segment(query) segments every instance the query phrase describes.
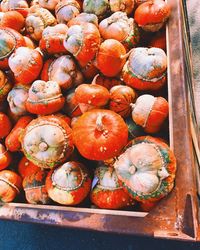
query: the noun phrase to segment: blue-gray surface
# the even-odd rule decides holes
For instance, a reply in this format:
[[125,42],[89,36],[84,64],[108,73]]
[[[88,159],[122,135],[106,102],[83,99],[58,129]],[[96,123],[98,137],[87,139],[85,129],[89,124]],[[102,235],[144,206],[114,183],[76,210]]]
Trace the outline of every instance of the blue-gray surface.
[[[76,230],[66,229],[55,227],[51,227],[43,225],[31,224],[25,224],[16,222],[4,221],[0,221],[0,250],[67,250],[77,250],[81,249],[88,250],[93,250],[97,249],[104,250],[141,250],[145,249],[174,250],[189,250],[196,249],[200,250],[200,244],[196,243],[191,243],[172,241],[150,239],[148,238],[141,238],[130,236],[118,235]],[[200,80],[199,67],[200,69],[200,31],[199,33],[200,25],[200,15],[199,0],[189,0],[188,3],[192,38],[194,54],[194,67],[195,79],[198,87],[198,83]]]
[[85,231],[66,229],[55,227],[51,227],[43,225],[31,224],[24,224],[17,222],[4,221],[0,223],[0,233],[1,237],[0,244],[0,250],[71,250],[108,250],[133,250],[154,249],[165,250],[183,250],[200,249],[200,244],[194,243],[186,243],[174,241],[158,240],[146,238],[138,238],[138,237],[109,234],[100,233]]

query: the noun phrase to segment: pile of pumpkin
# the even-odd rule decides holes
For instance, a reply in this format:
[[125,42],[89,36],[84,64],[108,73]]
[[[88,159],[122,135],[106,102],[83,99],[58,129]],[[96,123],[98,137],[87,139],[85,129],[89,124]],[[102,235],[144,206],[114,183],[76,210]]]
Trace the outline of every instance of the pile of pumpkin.
[[168,102],[162,95],[166,87],[167,61],[165,50],[165,24],[170,14],[170,7],[162,0],[141,1],[127,0],[5,0],[1,1],[0,23],[0,170],[0,201],[5,202],[13,202],[19,192],[30,204],[48,204],[54,202],[65,205],[74,205],[81,204],[90,198],[91,203],[99,208],[118,209],[132,207],[139,203],[142,210],[148,210],[171,191],[174,185],[176,162],[174,155],[165,141],[156,135],[166,126],[168,114]]

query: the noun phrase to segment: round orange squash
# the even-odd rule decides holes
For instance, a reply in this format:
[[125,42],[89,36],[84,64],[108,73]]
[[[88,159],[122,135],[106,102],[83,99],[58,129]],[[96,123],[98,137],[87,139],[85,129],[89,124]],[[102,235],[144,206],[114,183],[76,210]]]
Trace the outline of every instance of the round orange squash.
[[73,139],[75,144],[81,155],[88,159],[93,160],[105,160],[113,157],[118,155],[126,144],[128,139],[128,130],[127,126],[121,116],[110,110],[100,109],[94,109],[83,114],[76,122],[73,127]]
[[2,170],[8,167],[10,164],[12,160],[12,157],[9,151],[6,150],[3,144],[0,143],[0,170]]
[[1,112],[0,113],[0,139],[3,138],[5,138],[10,132],[12,128],[12,126],[11,122],[9,118],[5,113]]

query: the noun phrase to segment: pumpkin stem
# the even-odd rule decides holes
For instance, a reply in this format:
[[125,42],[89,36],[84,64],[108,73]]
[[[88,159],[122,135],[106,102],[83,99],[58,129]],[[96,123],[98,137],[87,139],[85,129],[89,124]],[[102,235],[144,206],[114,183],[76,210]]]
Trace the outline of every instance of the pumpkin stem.
[[99,74],[97,74],[93,79],[91,84],[94,85],[96,84],[96,80],[99,76]]
[[132,52],[134,48],[132,49],[127,53],[125,55],[121,55],[120,57],[122,60],[128,58],[131,53]]
[[103,132],[104,128],[102,120],[103,116],[102,115],[98,115],[96,122],[96,129],[101,132],[102,130]]
[[134,103],[130,103],[130,107],[133,109],[134,109],[136,105]]

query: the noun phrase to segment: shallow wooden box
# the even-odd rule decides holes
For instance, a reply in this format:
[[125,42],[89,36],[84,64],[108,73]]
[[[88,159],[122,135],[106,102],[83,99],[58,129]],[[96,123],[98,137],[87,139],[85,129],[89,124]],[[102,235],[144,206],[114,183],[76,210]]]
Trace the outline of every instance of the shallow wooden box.
[[60,226],[94,230],[108,232],[115,232],[123,234],[143,235],[152,237],[176,239],[193,241],[200,240],[200,233],[198,215],[197,181],[196,180],[198,166],[195,158],[194,143],[197,149],[197,140],[195,140],[195,122],[193,110],[192,92],[189,51],[189,44],[187,38],[187,24],[182,0],[167,0],[172,9],[172,14],[168,23],[166,32],[167,40],[168,66],[168,98],[170,106],[169,124],[170,140],[170,147],[174,150],[177,160],[178,167],[175,187],[169,196],[164,199],[149,213],[142,212],[122,211],[117,211],[87,208],[41,205],[32,205],[19,203],[1,204],[0,209],[0,219],[5,219],[56,225]]

